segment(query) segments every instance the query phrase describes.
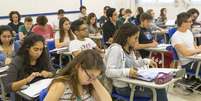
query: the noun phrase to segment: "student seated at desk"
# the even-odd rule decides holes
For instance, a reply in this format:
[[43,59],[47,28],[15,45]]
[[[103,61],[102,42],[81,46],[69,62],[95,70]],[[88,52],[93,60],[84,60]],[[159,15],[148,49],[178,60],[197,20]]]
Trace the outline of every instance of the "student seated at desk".
[[199,12],[196,8],[192,8],[188,10],[187,13],[190,14],[190,15],[192,19],[192,24],[193,22],[192,26],[195,25],[200,25],[201,27],[201,22],[198,22],[197,19],[198,18],[200,13]]
[[155,13],[153,9],[149,9],[145,12],[148,14],[152,16],[153,20],[152,19],[152,23],[150,27],[150,28],[153,32],[158,31],[159,33],[157,34],[165,34],[165,30],[161,28],[157,25],[156,26],[157,22],[156,23],[157,20],[155,18]]
[[136,14],[136,25],[140,25],[140,17],[143,12],[144,14],[144,9],[141,7],[137,7]]
[[85,20],[83,19],[87,20],[84,18],[87,18],[87,8],[85,6],[81,6],[80,8],[80,12],[79,19],[82,19]]
[[154,39],[151,31],[150,28],[153,18],[152,16],[146,13],[142,13],[144,14],[141,14],[140,21],[141,22],[140,26],[140,30],[139,39],[138,37],[139,42],[140,43],[136,44],[136,49],[139,49],[140,54],[142,58],[146,58],[148,57],[150,52],[143,49],[143,48],[147,48],[156,47],[158,44]]
[[131,23],[132,11],[129,9],[125,9],[125,13],[122,17],[118,18],[117,24],[118,22],[118,28],[120,28],[120,26],[121,26],[125,23]]
[[[194,38],[192,32],[189,30],[192,24],[192,19],[190,15],[188,13],[184,12],[177,15],[177,19],[176,22],[178,27],[176,32],[173,35],[171,39],[171,43],[173,47],[175,47],[178,54],[179,58],[181,62],[182,67],[186,69],[186,70],[190,70],[191,68],[191,64],[192,66],[193,60],[191,59],[184,58],[188,56],[193,56],[193,55],[201,53],[201,46],[196,46],[194,43]],[[193,67],[194,72],[198,64],[197,61],[193,66]],[[200,74],[201,72],[201,68],[199,72]]]
[[114,34],[115,34],[115,32],[117,29],[117,13],[115,8],[109,8],[106,13],[108,20],[103,26],[102,28],[103,32],[103,35],[104,43],[107,44],[107,45],[112,43]]
[[167,9],[166,8],[162,8],[160,11],[160,15],[157,19],[156,24],[159,26],[164,26],[166,24],[167,20]]
[[65,68],[61,70],[53,81],[49,88],[48,93],[44,100],[45,101],[112,101],[111,97],[110,95],[97,78],[100,74],[104,73],[105,69],[105,66],[101,56],[96,51],[92,50],[86,50],[84,51],[83,51],[70,62]]
[[109,6],[105,6],[103,9],[103,15],[100,17],[99,22],[101,28],[107,21],[106,11],[111,7]]
[[29,34],[27,33],[30,33],[33,26],[33,19],[32,18],[28,16],[29,17],[25,17],[24,21],[24,25],[21,25],[18,30],[19,32],[19,39],[23,41],[23,38],[27,35]]
[[88,38],[87,38],[89,33],[88,30],[87,25],[83,23],[85,22],[82,20],[77,20],[73,22],[72,21],[71,28],[73,32],[77,37],[78,38],[70,42],[69,47],[69,51],[72,52],[73,56],[77,56],[81,51],[88,49],[95,49],[100,52],[102,52],[101,50],[92,39]]
[[34,82],[45,78],[52,77],[54,73],[54,70],[51,65],[48,56],[45,46],[45,40],[42,36],[32,33],[25,38],[23,43],[16,55],[9,66],[9,67],[6,78],[5,79],[5,87],[8,93],[9,91],[11,94],[12,101],[20,101],[21,97],[16,95],[15,92],[19,91],[22,87],[29,84]]
[[12,30],[9,26],[3,25],[1,26],[0,27],[0,66],[4,66],[10,64],[12,59],[18,50],[20,46],[19,42],[15,42],[13,39],[13,35]]
[[69,46],[70,41],[75,39],[76,36],[74,35],[70,28],[70,20],[66,17],[64,17],[60,19],[59,24],[59,28],[60,30],[56,32],[55,37],[55,42],[56,48],[60,48],[66,46],[66,47]]
[[[123,24],[117,32],[114,38],[114,43],[110,45],[110,46],[106,52],[105,56],[106,70],[106,76],[113,79],[114,78],[118,78],[129,77],[134,78],[138,75],[137,73],[137,69],[140,68],[145,67],[143,66],[149,65],[153,67],[157,67],[156,63],[153,60],[149,59],[141,59],[137,60],[134,51],[133,52],[135,44],[137,44],[139,31],[138,27],[134,26],[131,24]],[[118,94],[125,96],[130,96],[131,90],[131,89],[128,83],[123,82],[116,80],[114,80],[112,81],[114,88]],[[167,95],[165,89],[156,89],[157,95],[157,101],[167,101]],[[136,96],[153,96],[150,94],[152,94],[151,90],[147,88],[144,89],[144,92],[139,90],[140,86],[136,87],[136,93],[135,91]]]
[[52,24],[54,30],[59,30],[59,23],[60,19],[64,17],[64,13],[65,13],[63,9],[59,9],[57,13],[57,17],[56,22],[55,20]]
[[88,30],[90,34],[92,34],[96,35],[100,34],[99,28],[97,26],[97,19],[95,13],[90,13],[87,18]]
[[32,32],[36,33],[34,34],[42,35],[45,39],[49,39],[54,38],[54,32],[52,27],[50,26],[52,25],[47,24],[48,22],[48,20],[46,16],[39,16],[36,18],[37,24],[38,25],[36,25],[32,28]]
[[23,25],[23,23],[19,21],[21,20],[21,16],[19,12],[17,11],[12,11],[9,13],[9,17],[11,22],[7,24],[12,28],[14,36],[17,32],[18,33],[19,26],[22,25]]

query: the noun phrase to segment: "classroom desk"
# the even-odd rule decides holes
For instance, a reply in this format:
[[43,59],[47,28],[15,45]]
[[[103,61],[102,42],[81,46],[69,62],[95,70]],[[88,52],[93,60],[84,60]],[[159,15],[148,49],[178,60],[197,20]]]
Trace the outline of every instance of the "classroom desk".
[[201,78],[199,75],[200,68],[201,64],[201,54],[198,54],[196,55],[185,57],[191,59],[195,61],[198,61],[198,64],[196,70],[195,77],[199,79]]
[[152,52],[157,52],[161,54],[162,58],[162,68],[164,68],[164,64],[165,60],[164,53],[168,52],[168,50],[166,50],[167,46],[170,46],[170,44],[162,44],[160,45],[156,46],[158,47],[152,48],[144,48],[144,50],[150,51],[150,56],[149,56],[151,59]]
[[151,89],[153,93],[153,101],[157,101],[157,94],[155,89],[157,88],[158,89],[163,89],[167,87],[169,85],[175,82],[180,79],[182,78],[175,78],[170,81],[167,83],[160,85],[156,84],[153,82],[148,82],[140,80],[127,78],[117,78],[116,80],[122,81],[128,83],[132,85],[131,88],[131,90],[130,101],[133,101],[135,91],[135,87],[137,86],[141,86],[146,87]]
[[8,75],[5,73],[3,73],[7,70],[8,70],[9,67],[7,66],[3,67],[0,67],[0,74],[1,72],[0,76],[0,80],[1,90],[2,100],[5,101],[6,101],[6,94],[4,84],[2,78]]
[[51,53],[56,52],[58,55],[59,53],[59,66],[62,67],[62,57],[63,55],[67,55],[70,61],[71,59],[72,52],[69,52],[68,47],[63,47],[61,48],[56,48],[52,50],[48,51]]
[[94,39],[98,40],[96,39],[102,39],[104,37],[102,35],[98,34],[99,35],[89,34],[89,38]]
[[38,101],[36,99],[38,98],[34,98],[27,95],[19,91],[17,91],[16,94],[17,94],[23,98],[29,101]]
[[2,78],[8,75],[6,74],[1,74],[0,77],[1,92],[2,100],[5,101],[6,101],[6,94],[4,84]]

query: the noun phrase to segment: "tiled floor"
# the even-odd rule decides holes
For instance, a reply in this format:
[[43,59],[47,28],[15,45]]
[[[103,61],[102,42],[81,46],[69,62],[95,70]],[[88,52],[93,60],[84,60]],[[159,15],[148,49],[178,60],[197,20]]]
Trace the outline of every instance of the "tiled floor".
[[194,93],[188,94],[190,93],[186,94],[188,93],[186,92],[180,88],[176,87],[177,88],[170,87],[168,90],[168,97],[169,101],[201,101],[201,94]]

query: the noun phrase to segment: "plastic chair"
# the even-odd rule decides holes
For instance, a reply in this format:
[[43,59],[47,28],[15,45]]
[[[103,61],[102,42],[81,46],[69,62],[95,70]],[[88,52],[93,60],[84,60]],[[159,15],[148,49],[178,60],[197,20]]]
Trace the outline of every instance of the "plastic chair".
[[55,40],[53,39],[48,39],[47,41],[46,39],[47,45],[47,47],[48,51],[52,50],[56,48],[55,45]]
[[167,35],[168,33],[168,35],[170,39],[175,32],[176,32],[177,28],[173,27],[174,28],[169,29]]

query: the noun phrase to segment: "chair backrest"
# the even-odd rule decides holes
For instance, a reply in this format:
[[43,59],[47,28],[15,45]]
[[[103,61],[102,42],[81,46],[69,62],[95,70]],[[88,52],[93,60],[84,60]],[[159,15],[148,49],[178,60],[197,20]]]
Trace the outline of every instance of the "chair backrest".
[[40,93],[39,97],[39,101],[43,101],[46,96],[48,92],[48,89],[47,88],[43,89]]
[[177,28],[175,27],[170,29],[169,29],[167,34],[170,39],[175,32],[176,32]]
[[56,48],[55,45],[55,40],[53,39],[48,39],[47,41],[46,39],[47,45],[47,47],[48,51],[49,51]]

